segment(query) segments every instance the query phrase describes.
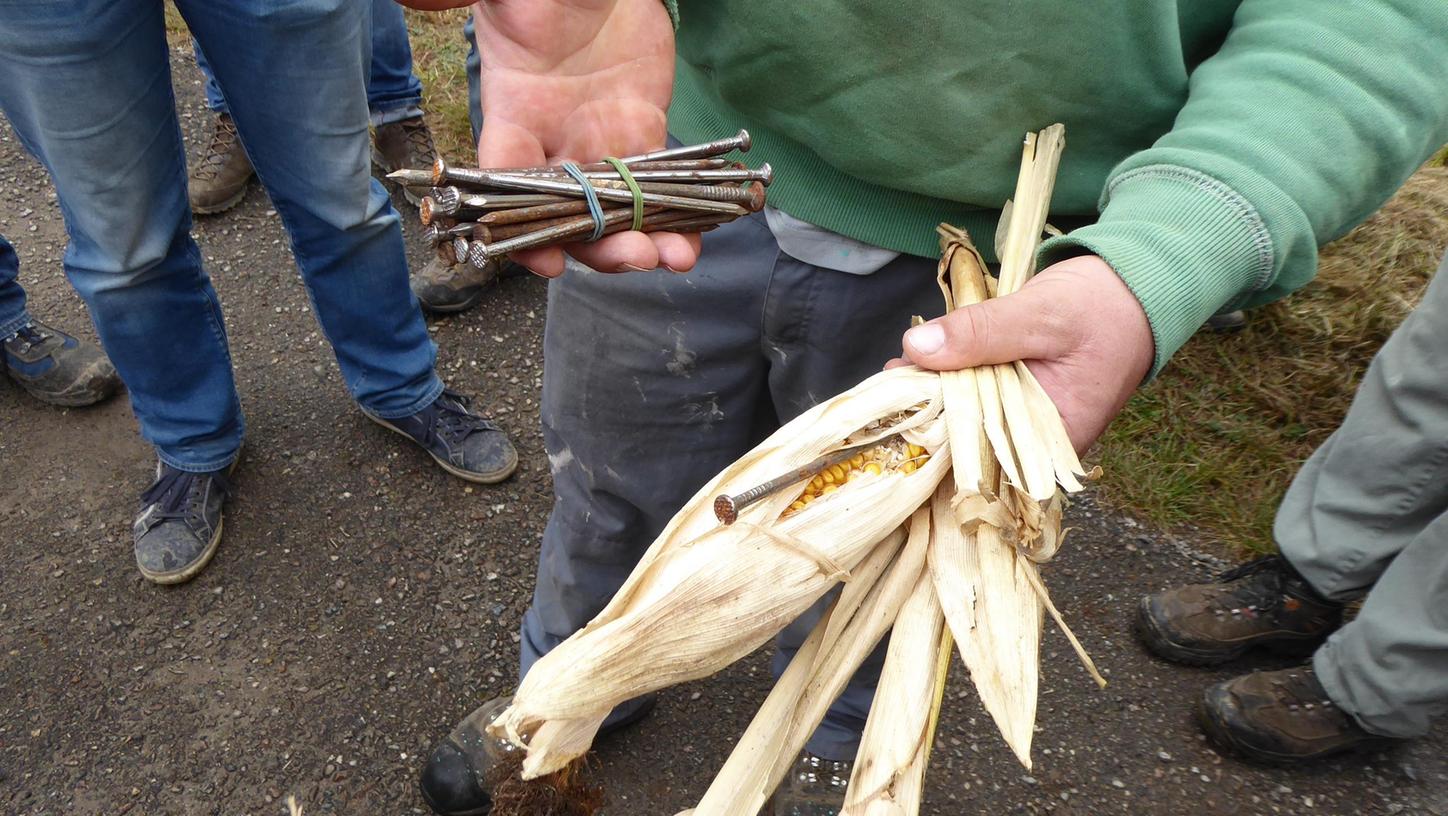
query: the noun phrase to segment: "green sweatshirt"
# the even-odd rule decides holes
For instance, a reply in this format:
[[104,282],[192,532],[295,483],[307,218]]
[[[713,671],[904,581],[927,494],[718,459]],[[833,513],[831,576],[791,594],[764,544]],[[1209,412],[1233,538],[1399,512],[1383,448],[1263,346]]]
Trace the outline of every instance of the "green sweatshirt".
[[1157,345],[1153,375],[1213,312],[1280,299],[1315,276],[1317,248],[1366,218],[1437,148],[1448,141],[1448,0],[990,0],[895,3],[837,0],[680,0],[677,76],[669,130],[685,142],[708,140],[746,126],[755,140],[751,160],[768,160],[777,170],[769,201],[791,215],[868,243],[929,258],[938,254],[936,223],[962,224],[989,256],[1000,206],[1013,194],[1023,134],[1059,121],[1066,125],[1067,145],[1053,201],[1052,223],[1072,231],[1042,245],[1041,264],[1077,254],[1098,253],[1121,275],[1147,312]]

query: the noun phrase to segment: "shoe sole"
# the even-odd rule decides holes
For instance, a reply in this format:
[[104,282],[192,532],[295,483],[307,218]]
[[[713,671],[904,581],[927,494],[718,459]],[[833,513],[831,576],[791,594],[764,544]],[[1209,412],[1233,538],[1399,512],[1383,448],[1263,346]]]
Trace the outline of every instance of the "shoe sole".
[[1327,635],[1310,638],[1294,638],[1284,637],[1278,640],[1250,643],[1219,650],[1195,648],[1176,643],[1158,627],[1150,612],[1149,599],[1143,598],[1138,604],[1134,627],[1139,638],[1154,655],[1171,662],[1196,667],[1215,667],[1240,659],[1254,649],[1264,649],[1274,654],[1286,657],[1299,657],[1311,654]]
[[210,541],[198,560],[178,571],[161,573],[149,571],[137,563],[138,569],[147,580],[163,585],[174,585],[189,581],[202,571],[209,563],[219,548],[224,522],[224,515],[219,521]]
[[[418,445],[419,449],[428,455],[444,470],[460,479],[473,483],[492,485],[506,480],[516,471],[518,464],[517,450],[512,451],[509,463],[494,472],[483,474],[462,470]],[[411,436],[390,424],[385,420],[363,412],[366,417],[380,426],[407,439],[415,445],[418,443]]]
[[194,215],[215,215],[229,210],[240,204],[247,194],[250,184],[250,178],[236,194],[218,204],[206,206],[198,206],[193,204],[191,208]]

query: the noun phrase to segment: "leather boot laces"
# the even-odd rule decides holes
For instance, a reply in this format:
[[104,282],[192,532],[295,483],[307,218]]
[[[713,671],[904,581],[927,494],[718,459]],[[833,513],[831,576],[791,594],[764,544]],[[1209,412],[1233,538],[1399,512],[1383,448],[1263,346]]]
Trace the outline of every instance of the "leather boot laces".
[[231,116],[225,114],[218,114],[209,144],[193,175],[198,179],[212,179],[220,173],[238,141],[238,134]]
[[141,495],[141,500],[146,505],[157,504],[157,510],[149,519],[152,525],[168,519],[188,520],[202,511],[203,492],[199,489],[203,479],[211,477],[216,487],[223,495],[229,492],[229,485],[224,473],[207,474],[182,471],[165,466],[163,475]]
[[[1229,596],[1236,605],[1230,609],[1218,610],[1218,614],[1231,614],[1237,616],[1255,617],[1261,614],[1275,612],[1284,604],[1286,586],[1284,564],[1279,556],[1267,556],[1241,565],[1217,576],[1216,583],[1235,584]],[[1262,580],[1250,581],[1242,580],[1261,575]]]

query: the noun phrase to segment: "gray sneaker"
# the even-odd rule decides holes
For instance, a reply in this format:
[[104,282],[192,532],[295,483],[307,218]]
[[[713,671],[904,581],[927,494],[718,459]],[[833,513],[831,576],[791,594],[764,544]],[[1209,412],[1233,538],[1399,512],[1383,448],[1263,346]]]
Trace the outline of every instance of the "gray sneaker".
[[118,391],[120,380],[115,369],[102,351],[94,345],[37,322],[33,322],[3,342],[3,352],[0,356],[0,371],[4,371],[32,396],[49,404],[65,407],[87,406],[101,401]]
[[386,419],[365,413],[374,422],[412,440],[420,446],[446,471],[467,481],[492,485],[507,479],[516,469],[518,462],[517,452],[504,431],[497,425],[471,410],[470,399],[446,389],[433,403],[415,414],[405,417]]
[[134,548],[137,565],[144,578],[162,584],[182,583],[194,577],[209,563],[220,543],[223,519],[223,504],[230,490],[227,469],[204,473],[184,472],[158,462],[157,479],[142,495],[140,512],[133,524]]
[[772,812],[773,816],[838,816],[843,807],[854,762],[822,759],[806,751],[801,753],[789,775],[775,796]]
[[472,308],[481,300],[488,286],[497,281],[499,268],[495,262],[480,268],[470,263],[450,263],[438,257],[433,257],[424,268],[411,276],[410,283],[413,292],[425,310],[435,313],[457,313]]

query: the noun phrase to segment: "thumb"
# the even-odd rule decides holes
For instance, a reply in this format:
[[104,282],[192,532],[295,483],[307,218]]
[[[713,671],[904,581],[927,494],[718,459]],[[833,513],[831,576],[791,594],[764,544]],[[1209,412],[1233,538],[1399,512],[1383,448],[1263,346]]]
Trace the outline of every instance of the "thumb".
[[1059,318],[1059,304],[1043,296],[1045,288],[1028,286],[1013,294],[960,308],[947,315],[908,330],[904,335],[903,348],[905,357],[921,367],[934,370],[955,370],[969,367],[1031,359],[1053,359],[1064,355],[1071,349],[1075,332],[1070,321]]

